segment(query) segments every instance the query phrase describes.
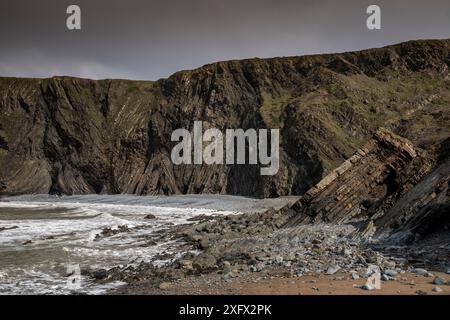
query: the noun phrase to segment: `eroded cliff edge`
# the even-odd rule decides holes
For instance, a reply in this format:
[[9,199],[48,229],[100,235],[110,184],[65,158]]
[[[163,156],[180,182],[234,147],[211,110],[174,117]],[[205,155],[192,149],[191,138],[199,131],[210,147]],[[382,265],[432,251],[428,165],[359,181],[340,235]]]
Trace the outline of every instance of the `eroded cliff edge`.
[[[195,70],[179,72],[168,78],[155,81],[100,80],[96,81],[64,77],[45,79],[0,78],[0,194],[39,193],[125,193],[136,194],[221,193],[265,197],[304,193],[349,157],[369,139],[380,125],[408,139],[416,146],[425,149],[434,148],[450,135],[450,74],[450,39],[409,42],[378,49],[327,55],[219,62]],[[281,135],[280,169],[277,175],[262,177],[258,166],[227,165],[190,165],[174,166],[169,159],[173,144],[170,140],[172,130],[179,128],[192,129],[194,120],[204,120],[208,126],[224,130],[228,128],[279,128]]]

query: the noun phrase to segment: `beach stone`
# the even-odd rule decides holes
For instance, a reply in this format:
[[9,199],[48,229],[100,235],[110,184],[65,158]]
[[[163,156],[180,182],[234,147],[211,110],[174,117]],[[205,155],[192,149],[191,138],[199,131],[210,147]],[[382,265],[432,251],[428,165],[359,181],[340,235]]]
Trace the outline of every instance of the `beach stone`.
[[265,264],[263,263],[259,263],[255,265],[257,273],[258,272],[259,272],[263,270],[265,266]]
[[108,275],[107,271],[104,269],[100,269],[95,271],[92,273],[93,278],[97,279],[95,280],[100,280],[105,279]]
[[222,274],[227,274],[231,272],[231,265],[229,261],[224,261],[223,263],[222,270]]
[[152,219],[156,219],[156,216],[152,214],[149,214],[145,216],[144,219],[150,219],[148,220]]
[[388,261],[384,261],[383,266],[384,264],[384,267],[391,270],[396,267],[396,262],[391,260],[386,260]]
[[384,274],[390,277],[394,277],[399,273],[396,271],[391,269],[387,269],[385,270],[384,270],[383,274]]
[[202,238],[202,235],[201,235],[197,233],[193,232],[191,233],[187,236],[187,239],[190,241],[196,242],[200,242]]
[[425,269],[421,268],[417,268],[413,270],[413,272],[419,275],[426,276],[430,275],[429,274],[429,272]]
[[422,290],[418,290],[417,289],[416,294],[421,295],[427,295],[427,292],[426,292]]
[[180,260],[179,263],[181,268],[189,270],[192,270],[193,268],[193,262],[190,260]]
[[355,280],[359,279],[360,278],[358,274],[356,272],[352,272],[351,275],[352,275],[352,279]]
[[216,258],[210,254],[204,253],[199,255],[193,260],[193,268],[201,272],[210,271],[211,271],[217,268],[216,264],[217,262]]
[[199,244],[199,247],[204,250],[208,248],[209,248],[210,244],[209,238],[205,236],[206,237],[202,237]]
[[436,286],[434,287],[433,287],[432,291],[434,292],[438,292],[438,293],[443,291],[440,287]]
[[379,253],[370,249],[369,249],[364,252],[365,258],[366,261],[371,264],[381,265],[382,262],[384,262],[384,257]]
[[381,276],[381,280],[384,281],[388,281],[392,279],[391,277],[385,274],[382,274]]
[[377,265],[369,265],[369,266],[366,271],[364,275],[366,278],[371,276],[374,273],[381,273],[380,270],[379,266]]
[[171,288],[171,284],[167,282],[163,282],[159,284],[159,289],[163,290],[167,290]]
[[446,284],[446,280],[442,278],[437,276],[437,277],[434,278],[433,283],[433,284],[440,285]]
[[359,286],[360,288],[364,290],[371,291],[375,289],[373,286],[366,284]]
[[279,255],[275,257],[275,261],[278,263],[282,263],[283,261],[283,257]]
[[332,264],[333,265],[329,265],[326,271],[326,274],[331,275],[335,274],[335,273],[341,269],[338,265]]

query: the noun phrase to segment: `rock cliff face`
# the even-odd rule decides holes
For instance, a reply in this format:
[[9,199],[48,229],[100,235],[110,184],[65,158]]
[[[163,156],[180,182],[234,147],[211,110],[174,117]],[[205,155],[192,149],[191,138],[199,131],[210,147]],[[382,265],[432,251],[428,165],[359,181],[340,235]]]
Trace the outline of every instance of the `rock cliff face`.
[[319,183],[309,190],[305,194],[292,208],[298,212],[297,219],[293,219],[291,223],[322,221],[336,223],[345,223],[354,218],[362,216],[366,218],[372,217],[376,212],[389,208],[398,196],[408,190],[430,170],[431,166],[427,154],[420,150],[416,150],[408,140],[402,138],[381,127],[368,142],[351,157],[325,177]]
[[[387,179],[385,190],[372,189],[366,199],[369,212],[370,204],[391,191],[392,171],[407,170],[422,158],[416,147],[427,149],[450,136],[450,72],[450,40],[414,41],[384,48],[338,54],[221,62],[204,66],[196,70],[179,72],[168,78],[154,81],[103,80],[99,81],[62,77],[47,79],[0,78],[0,194],[41,193],[128,193],[132,194],[221,193],[265,197],[304,193],[364,145],[380,125],[412,141],[407,149],[398,149],[392,161],[377,145],[372,153],[377,153],[385,171],[378,179]],[[228,128],[280,128],[280,171],[275,176],[261,176],[259,165],[173,165],[169,154],[175,143],[170,141],[172,130],[179,128],[191,129],[195,120],[206,121],[205,127],[215,127],[223,131]],[[374,141],[385,143],[390,135],[375,137]],[[325,214],[324,218],[334,220],[339,218]]]
[[[450,236],[450,159],[448,151],[450,144],[449,138],[440,145],[438,152],[438,162],[433,169],[428,172],[420,181],[413,186],[406,188],[407,192],[403,192],[396,200],[394,204],[390,206],[389,210],[379,210],[371,219],[365,227],[364,232],[367,236],[371,236],[377,241],[388,242],[393,242],[399,244],[421,243],[422,241],[427,240],[432,236],[441,235],[437,238],[443,239],[445,245],[449,244]],[[447,256],[449,254],[447,246]]]
[[336,224],[352,223],[359,227],[356,236],[380,243],[410,244],[435,236],[434,241],[443,241],[442,233],[448,244],[450,221],[449,217],[450,203],[450,162],[449,151],[450,139],[444,140],[432,154],[413,146],[411,142],[394,134],[386,129],[380,128],[368,142],[352,156],[325,177],[317,184],[305,193],[303,197],[288,210],[290,216],[284,226],[290,227],[302,224],[329,222]]

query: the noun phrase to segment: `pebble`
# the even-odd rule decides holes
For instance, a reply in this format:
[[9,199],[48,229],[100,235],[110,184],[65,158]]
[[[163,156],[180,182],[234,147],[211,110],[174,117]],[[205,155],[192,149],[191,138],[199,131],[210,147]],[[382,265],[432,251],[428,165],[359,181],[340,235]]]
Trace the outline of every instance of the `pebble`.
[[163,282],[159,284],[159,289],[163,290],[167,290],[170,289],[171,285],[171,284],[167,282]]
[[193,269],[192,265],[192,261],[190,260],[181,260],[179,261],[181,268],[182,268],[186,269],[191,270]]
[[336,265],[332,265],[328,266],[328,267],[326,271],[326,274],[331,275],[335,274],[336,272],[340,270],[340,267]]
[[92,275],[95,279],[100,280],[106,278],[108,275],[106,270],[104,269],[100,269],[95,271],[94,271]]
[[352,275],[352,279],[355,280],[359,279],[360,278],[358,274],[355,272],[353,272]]
[[224,275],[230,273],[231,271],[231,267],[230,262],[226,261],[224,261],[223,264],[222,272]]
[[281,256],[277,256],[276,255],[275,260],[277,263],[282,263],[283,261],[283,257]]
[[388,281],[393,279],[389,276],[385,274],[382,274],[381,276],[381,280],[384,281]]
[[446,283],[445,279],[442,278],[437,276],[437,277],[434,278],[433,283],[433,284],[437,285],[441,285],[446,284]]
[[204,250],[208,248],[209,246],[209,238],[207,237],[202,237],[201,241],[200,239],[200,245],[199,243],[200,248]]
[[361,289],[371,291],[375,289],[371,286],[367,284],[362,285],[360,287]]
[[390,277],[394,277],[398,274],[397,271],[391,269],[387,269],[385,270],[384,270],[383,274],[384,274]]
[[366,270],[365,275],[366,278],[371,276],[372,274],[376,272],[380,273],[380,268],[376,265],[369,265],[368,269]]
[[384,262],[384,266],[387,268],[391,268],[389,269],[395,268],[396,264],[396,262],[394,261],[389,260]]
[[427,292],[426,292],[422,290],[418,290],[417,289],[416,294],[421,295],[427,295]]
[[413,272],[419,275],[426,276],[430,276],[430,273],[426,270],[422,268],[417,268],[413,270]]
[[436,286],[434,287],[433,287],[432,291],[434,292],[438,292],[438,293],[443,291],[440,287]]

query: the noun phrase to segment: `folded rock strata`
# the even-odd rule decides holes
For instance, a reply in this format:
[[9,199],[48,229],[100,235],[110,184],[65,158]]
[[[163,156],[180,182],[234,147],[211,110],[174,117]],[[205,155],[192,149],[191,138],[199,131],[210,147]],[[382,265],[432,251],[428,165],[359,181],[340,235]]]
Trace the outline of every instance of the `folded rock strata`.
[[303,197],[291,206],[289,213],[291,217],[284,226],[289,227],[311,223],[328,222],[341,224],[346,223],[353,223],[358,226],[357,237],[377,242],[404,244],[412,243],[438,233],[449,233],[450,223],[450,188],[450,163],[448,155],[449,138],[440,145],[441,149],[447,150],[447,154],[431,155],[425,151],[413,146],[411,142],[394,134],[385,128],[380,128],[368,142],[351,157],[305,193]]
[[[169,78],[156,81],[92,80],[63,77],[43,79],[0,78],[0,195],[32,193],[82,194],[159,194],[216,193],[263,197],[273,197],[285,195],[302,195],[362,146],[380,126],[384,126],[424,149],[450,136],[450,75],[450,40],[425,40],[408,42],[383,48],[336,54],[220,62],[207,65],[195,70],[177,72]],[[191,130],[195,120],[206,122],[204,128],[280,129],[280,169],[275,176],[260,176],[260,165],[174,165],[169,157],[175,143],[170,141],[173,130],[183,128]],[[392,163],[392,171],[410,161],[413,156],[405,148],[398,163]],[[372,199],[380,198],[375,189]],[[339,219],[329,215],[330,220]]]
[[370,140],[352,156],[330,173],[304,195],[292,208],[298,213],[298,217],[292,220],[292,223],[321,221],[337,223],[347,222],[353,218],[362,215],[369,216],[377,211],[381,207],[386,207],[393,196],[405,190],[425,173],[430,169],[430,163],[425,152],[414,148],[411,142],[396,135],[384,128],[380,128]]

